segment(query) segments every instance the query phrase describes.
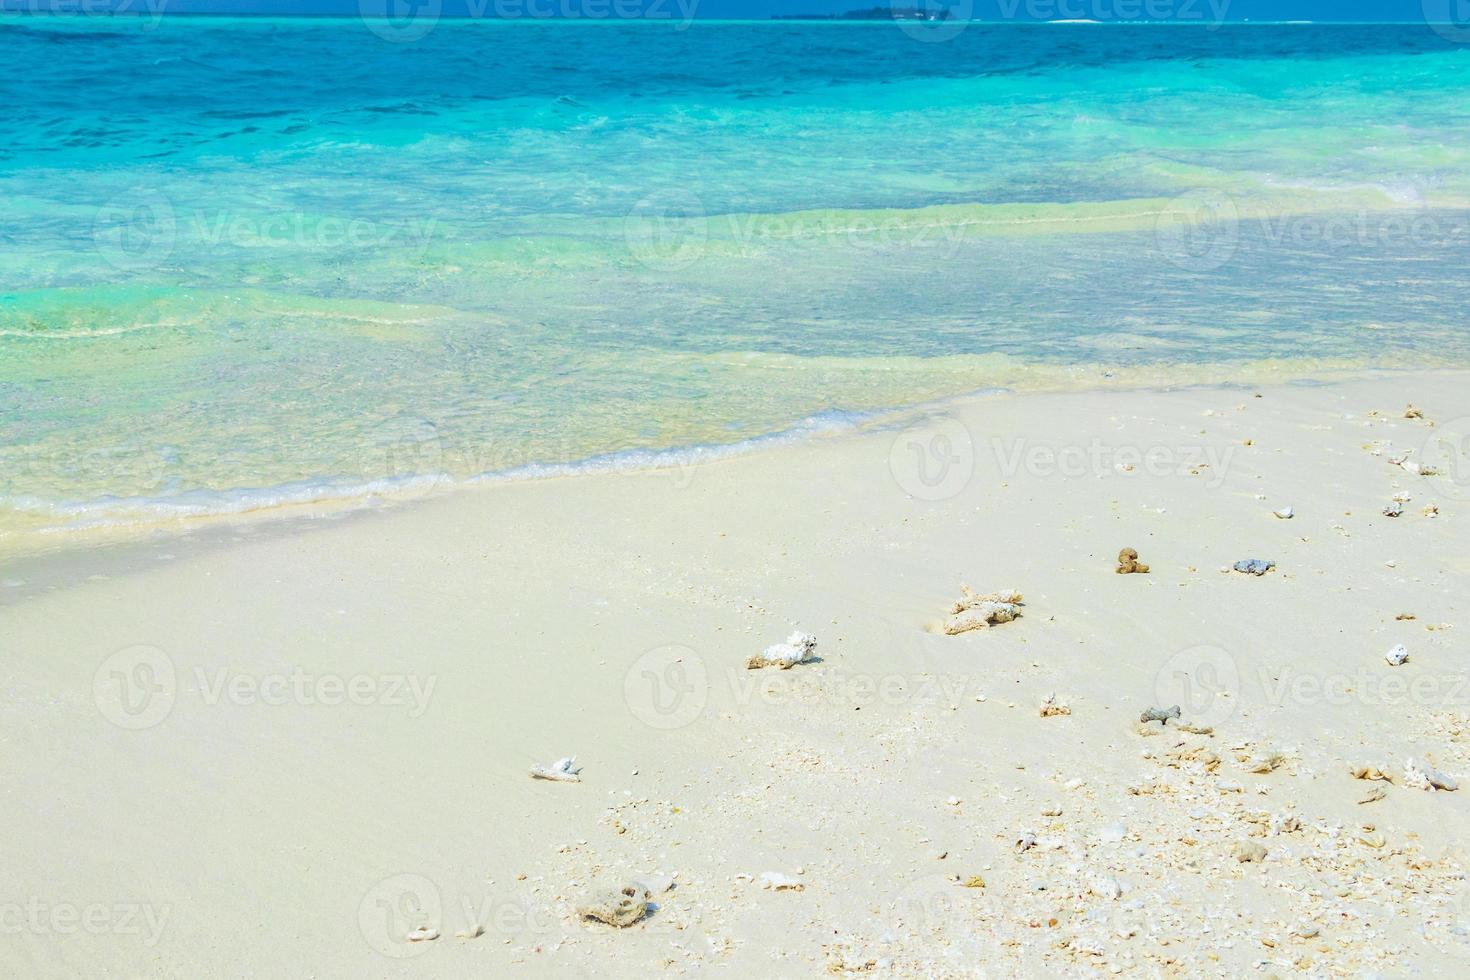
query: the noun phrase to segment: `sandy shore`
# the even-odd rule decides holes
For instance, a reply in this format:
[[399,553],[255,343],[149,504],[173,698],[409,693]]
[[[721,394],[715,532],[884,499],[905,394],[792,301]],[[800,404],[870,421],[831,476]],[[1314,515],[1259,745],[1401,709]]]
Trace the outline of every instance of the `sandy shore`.
[[[628,976],[979,976],[1462,975],[1470,961],[1470,661],[1470,482],[1464,469],[1420,477],[1388,461],[1405,448],[1418,460],[1470,435],[1470,376],[1437,373],[1314,387],[987,397],[957,404],[907,426],[832,438],[690,468],[488,486],[417,504],[203,544],[179,538],[135,550],[133,561],[71,556],[50,566],[50,587],[0,606],[3,738],[0,974],[12,976],[293,977]],[[651,916],[626,930],[579,923],[570,909],[597,887],[639,877],[658,891]],[[937,630],[962,584],[1025,593],[1019,620],[953,637]],[[745,658],[799,628],[817,634],[819,662],[749,672]],[[1455,792],[1410,787],[1403,766],[1411,755],[1466,784]],[[576,754],[581,783],[532,781],[527,768]],[[1177,703],[1193,732],[1137,724],[1145,708]],[[1133,546],[1151,573],[1115,575],[1115,554]],[[1221,570],[1246,557],[1276,562],[1262,577]],[[791,877],[801,889],[762,888],[767,871]],[[1363,764],[1385,769],[1392,783],[1352,778]],[[1383,653],[1401,642],[1410,660],[1390,667]],[[1409,494],[1400,517],[1383,516],[1395,493]],[[1041,716],[1049,694],[1071,713]],[[440,938],[406,942],[420,925]]]

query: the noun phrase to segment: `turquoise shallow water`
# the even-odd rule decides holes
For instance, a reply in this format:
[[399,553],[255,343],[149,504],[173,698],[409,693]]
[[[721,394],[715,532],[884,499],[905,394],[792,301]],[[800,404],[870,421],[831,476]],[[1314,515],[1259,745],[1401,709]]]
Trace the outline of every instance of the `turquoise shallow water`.
[[1462,365],[1469,362],[1470,52],[1423,27],[973,26],[934,44],[892,24],[443,23],[413,43],[388,43],[357,21],[164,17],[155,23],[73,18],[0,17],[0,389],[0,535],[69,523],[137,520],[368,491],[417,478],[461,479],[552,463],[643,461],[652,452],[728,444],[974,389],[1306,377],[1365,366]]

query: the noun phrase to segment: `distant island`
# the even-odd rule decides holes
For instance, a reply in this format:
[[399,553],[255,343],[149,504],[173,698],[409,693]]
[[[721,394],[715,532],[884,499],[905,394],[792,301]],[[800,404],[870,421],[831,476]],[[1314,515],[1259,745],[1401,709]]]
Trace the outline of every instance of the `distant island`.
[[890,19],[916,21],[944,21],[949,19],[949,10],[929,11],[913,7],[907,8],[878,6],[859,10],[853,10],[838,14],[822,14],[818,13],[802,14],[774,14],[771,19],[782,20],[885,20]]

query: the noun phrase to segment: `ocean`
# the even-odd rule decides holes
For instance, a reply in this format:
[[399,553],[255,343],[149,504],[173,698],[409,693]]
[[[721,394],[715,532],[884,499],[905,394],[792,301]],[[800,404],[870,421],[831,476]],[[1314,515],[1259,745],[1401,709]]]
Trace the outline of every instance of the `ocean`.
[[426,31],[355,19],[165,17],[0,17],[0,410],[0,550],[84,539],[87,527],[136,526],[293,503],[360,501],[463,482],[688,459],[847,426],[876,412],[981,390],[1282,381],[1470,363],[1470,47],[1422,26],[774,23],[442,20]]

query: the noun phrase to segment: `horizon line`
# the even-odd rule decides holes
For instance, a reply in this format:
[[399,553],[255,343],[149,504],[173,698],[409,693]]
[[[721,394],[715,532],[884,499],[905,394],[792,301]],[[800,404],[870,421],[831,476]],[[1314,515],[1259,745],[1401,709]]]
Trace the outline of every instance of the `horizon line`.
[[[1425,19],[1352,21],[1344,20],[1214,20],[1210,19],[1106,20],[1064,19],[1044,20],[955,18],[936,23],[999,26],[1101,27],[1118,26],[1194,27],[1249,26],[1461,26],[1452,21],[1429,21]],[[145,8],[111,11],[43,10],[6,7],[0,0],[0,16],[22,16],[84,19],[181,18],[383,21],[392,18],[354,13],[313,13],[178,10],[149,11]],[[652,23],[679,21],[678,17],[665,18],[563,15],[535,16],[508,16],[440,13],[434,17],[440,21],[539,21]],[[891,22],[882,18],[862,19],[814,12],[810,14],[774,14],[760,18],[690,17],[710,23],[761,24],[782,21],[830,22],[856,26],[884,25]],[[893,18],[893,25],[907,26],[916,22]]]

